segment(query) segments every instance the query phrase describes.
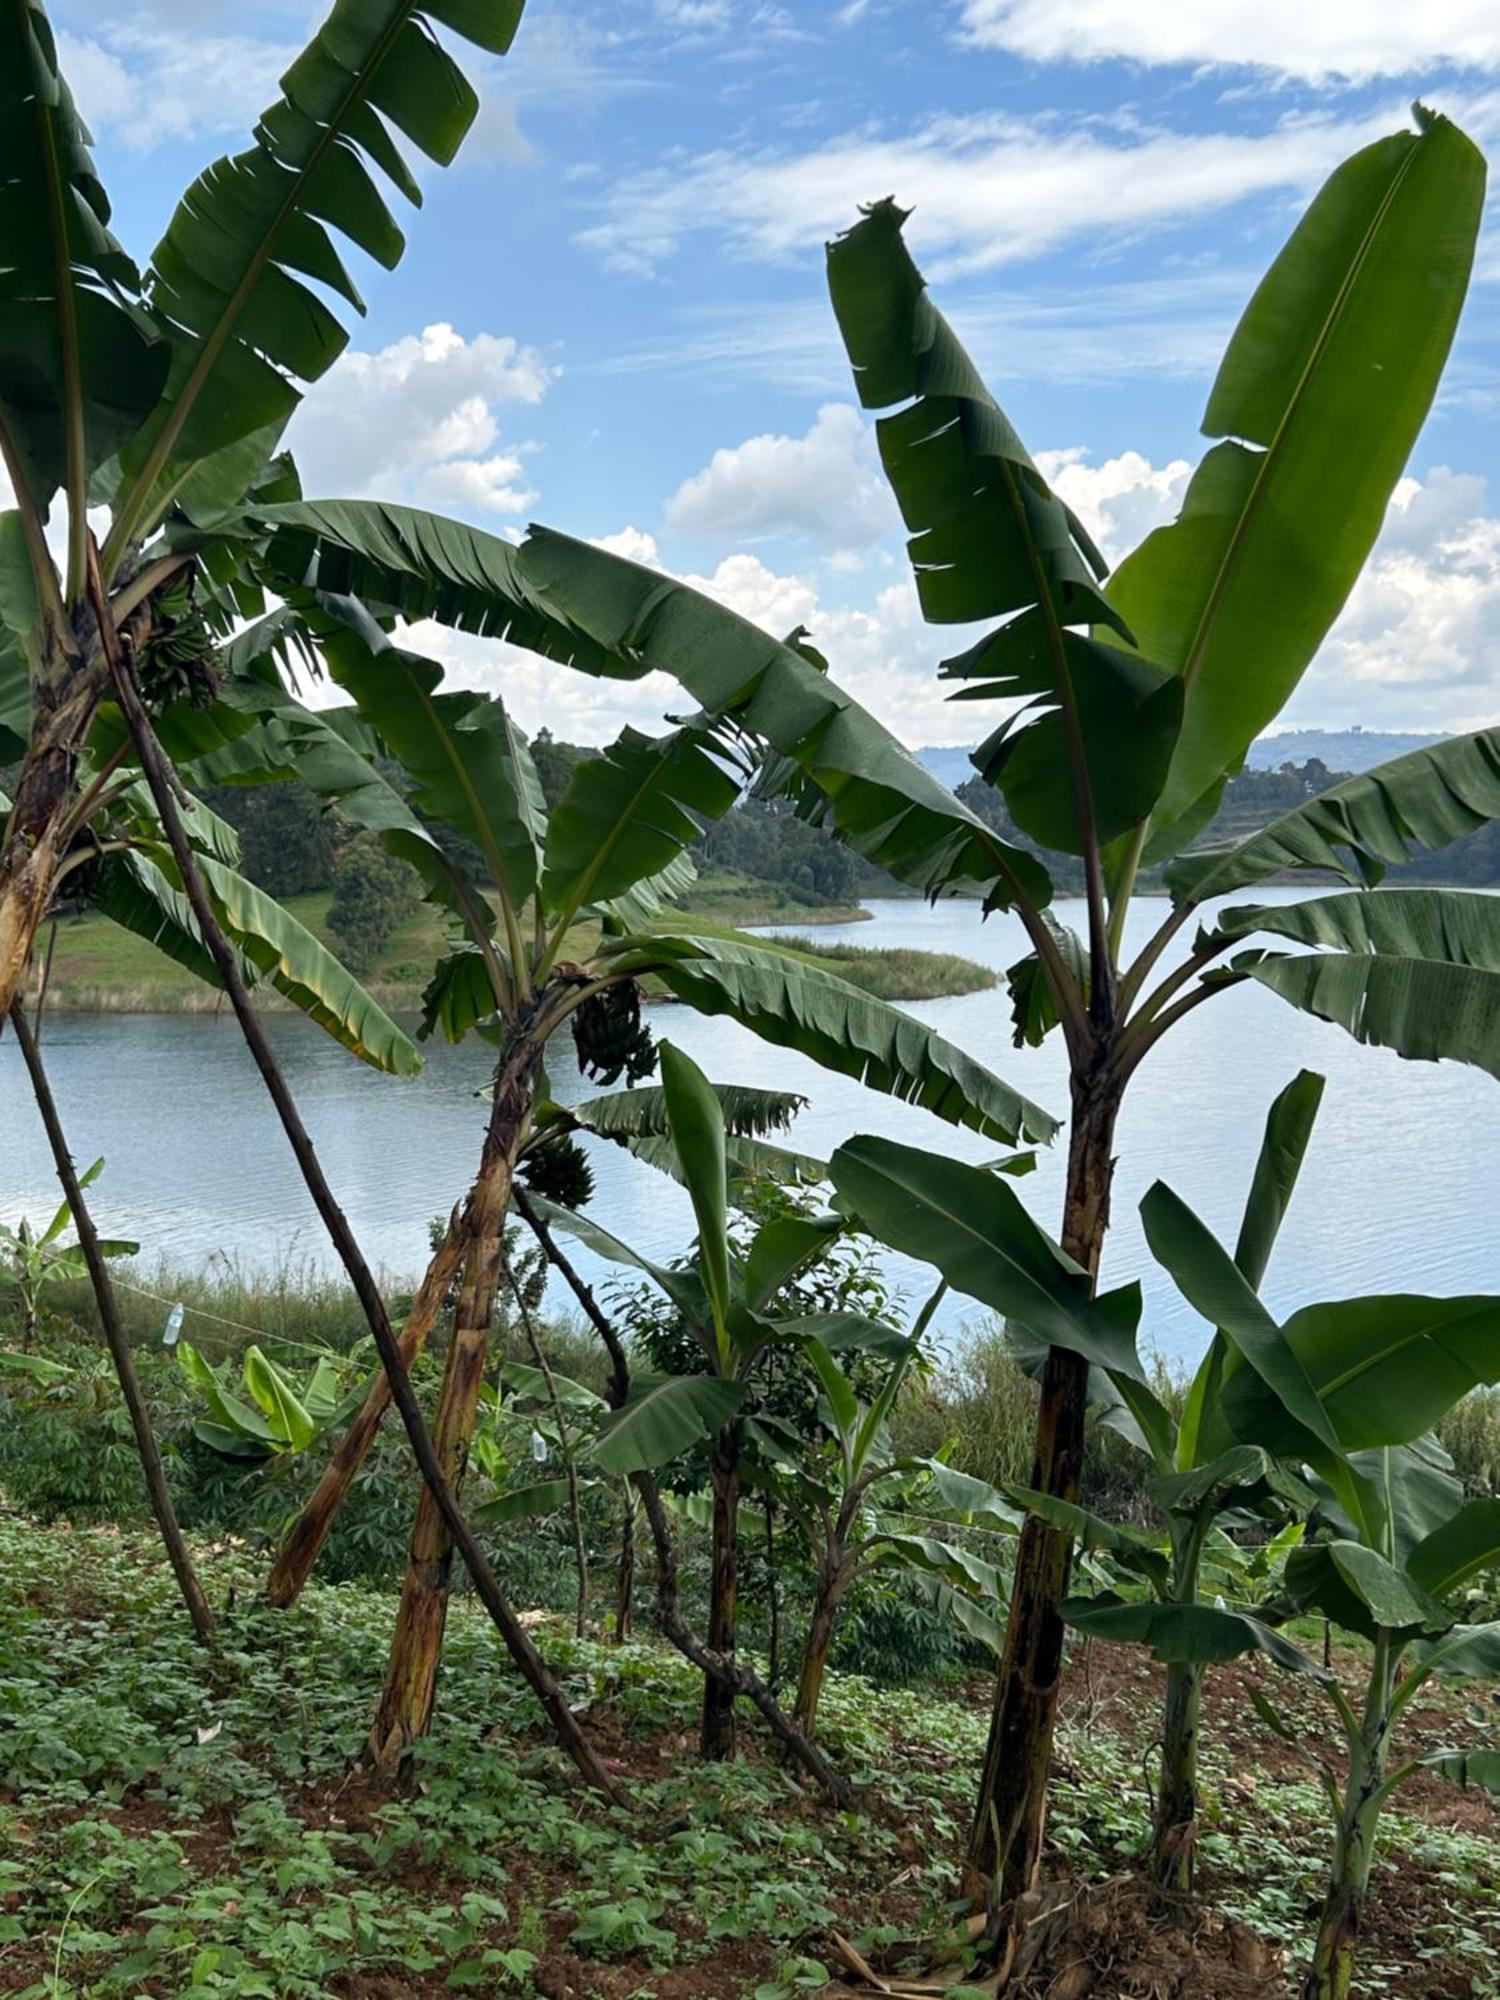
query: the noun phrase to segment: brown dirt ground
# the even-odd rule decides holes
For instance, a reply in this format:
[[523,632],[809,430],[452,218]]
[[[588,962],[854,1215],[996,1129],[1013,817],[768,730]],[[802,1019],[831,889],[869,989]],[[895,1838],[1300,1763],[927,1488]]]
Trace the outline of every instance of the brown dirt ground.
[[[1075,1897],[1056,1944],[1032,1970],[1016,2000],[1251,2000],[1288,1991],[1278,1956],[1255,1933],[1215,1912],[1212,1873],[1205,1870],[1198,1899],[1173,1904],[1131,1875]],[[570,1884],[559,1872],[518,1853],[505,1858],[515,1892],[545,1914],[549,1946],[535,1979],[546,2000],[620,2000],[648,1992],[658,2000],[730,2000],[774,1975],[780,1952],[753,1939],[721,1946],[712,1960],[653,1973],[641,1961],[607,1964],[577,1956],[566,1944],[572,1918],[549,1907]],[[1245,1689],[1255,1683],[1318,1743],[1327,1743],[1327,1712],[1319,1693],[1255,1665],[1237,1663],[1211,1671],[1205,1695],[1205,1739],[1229,1749],[1235,1784],[1247,1800],[1258,1787],[1308,1775],[1292,1749],[1269,1734],[1254,1714]],[[1089,1729],[1109,1730],[1147,1753],[1160,1707],[1162,1672],[1134,1649],[1094,1644],[1069,1664],[1063,1710],[1073,1754],[1083,1756]],[[1438,1896],[1437,1886],[1414,1864],[1383,1880],[1363,1947],[1372,1961],[1404,1958]],[[118,1810],[121,1829],[137,1835],[170,1827],[205,1877],[229,1861],[235,1828],[227,1812],[187,1829],[165,1802],[127,1793]],[[680,1730],[630,1731],[602,1705],[588,1722],[607,1763],[623,1777],[658,1778],[665,1764],[693,1753]],[[359,1771],[288,1801],[313,1824],[353,1832],[369,1831],[390,1793],[368,1773]],[[1402,1795],[1402,1805],[1437,1824],[1474,1832],[1500,1834],[1500,1810],[1486,1797],[1423,1778]],[[442,1975],[359,1973],[335,1986],[341,2000],[436,2000],[449,1992]],[[1474,2000],[1469,1982],[1429,1970],[1382,1990],[1381,2000]],[[1405,1739],[1427,1748],[1456,1738],[1457,1710],[1440,1698],[1408,1714]],[[880,1919],[912,1936],[921,1912],[900,1872],[877,1899]],[[28,1951],[0,1958],[0,1993],[21,1991],[52,1969]],[[414,1894],[440,1897],[459,1888],[439,1864],[407,1864],[402,1879]],[[923,1832],[873,1799],[870,1804],[897,1832],[906,1862],[921,1858]],[[843,1901],[851,1931],[868,1924],[876,1913],[868,1886],[851,1884]],[[992,1689],[980,1678],[966,1693],[977,1707],[987,1707]],[[753,1726],[741,1734],[745,1755],[766,1754]],[[831,1962],[830,1940],[809,1939],[804,1948]],[[811,1797],[791,1809],[815,1817],[823,1810]],[[924,1762],[947,1763],[943,1753],[923,1744]],[[1318,1884],[1309,1882],[1309,1918],[1315,1913]]]

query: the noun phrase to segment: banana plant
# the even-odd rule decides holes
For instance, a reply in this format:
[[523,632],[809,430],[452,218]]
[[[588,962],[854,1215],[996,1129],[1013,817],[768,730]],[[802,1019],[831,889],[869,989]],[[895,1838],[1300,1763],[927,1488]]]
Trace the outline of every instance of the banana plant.
[[[272,691],[243,696],[262,710],[259,724],[195,767],[218,779],[292,767],[327,803],[413,865],[452,932],[425,993],[420,1036],[481,1034],[498,1050],[478,1175],[435,1254],[402,1337],[404,1357],[414,1359],[461,1265],[460,1298],[435,1420],[453,1470],[460,1468],[474,1432],[511,1187],[521,1167],[534,1186],[566,1192],[585,1169],[569,1127],[582,1123],[553,1104],[545,1069],[565,1028],[581,1068],[605,1082],[638,1081],[655,1067],[655,1047],[641,1011],[646,979],[701,1008],[728,1013],[763,1036],[981,1130],[1006,1138],[1035,1124],[1029,1104],[904,1013],[834,978],[813,956],[677,915],[668,902],[693,880],[687,848],[738,797],[745,775],[738,731],[693,717],[655,738],[628,728],[606,752],[582,762],[550,815],[527,748],[499,699],[445,686],[439,666],[394,643],[358,600],[302,590],[291,603],[349,705],[312,714]],[[397,1758],[427,1724],[446,1600],[447,1536],[433,1502],[420,1502],[375,1755]],[[381,1378],[286,1541],[269,1580],[273,1602],[290,1603],[302,1585],[384,1413],[389,1391]],[[762,1127],[785,1115],[785,1096],[768,1109]],[[621,1113],[594,1112],[595,1123],[618,1124]]]
[[[225,1366],[215,1368],[190,1342],[180,1341],[175,1349],[181,1371],[206,1404],[209,1414],[194,1421],[194,1433],[207,1447],[227,1457],[265,1461],[306,1452],[350,1407],[347,1358],[330,1353],[319,1357],[304,1381],[299,1384],[255,1343],[246,1350],[240,1368],[245,1397],[238,1395],[227,1381]],[[356,1378],[355,1398],[363,1392]]]
[[[1068,1603],[1068,1616],[1085,1630],[1149,1644],[1169,1666],[1233,1657],[1253,1648],[1320,1683],[1335,1708],[1350,1760],[1346,1780],[1318,1765],[1337,1828],[1329,1885],[1306,1991],[1307,2000],[1348,2000],[1356,1941],[1381,1809],[1395,1787],[1419,1767],[1500,1790],[1500,1759],[1493,1750],[1446,1751],[1389,1769],[1395,1722],[1432,1675],[1474,1680],[1500,1677],[1500,1625],[1467,1626],[1461,1586],[1500,1560],[1500,1502],[1467,1501],[1430,1429],[1472,1389],[1500,1379],[1500,1299],[1487,1296],[1428,1298],[1411,1295],[1364,1297],[1303,1306],[1280,1326],[1257,1298],[1248,1276],[1179,1199],[1158,1183],[1142,1204],[1150,1246],[1190,1304],[1219,1328],[1206,1394],[1197,1400],[1198,1449],[1204,1456],[1248,1447],[1294,1470],[1312,1488],[1311,1535],[1288,1554],[1284,1571],[1284,1602],[1261,1619],[1223,1607],[1155,1602]],[[1320,1615],[1367,1640],[1371,1649],[1363,1702],[1353,1705],[1335,1679],[1269,1623],[1308,1613]],[[1257,1704],[1271,1726],[1283,1726],[1268,1706]]]
[[[0,1275],[7,1279],[21,1308],[22,1351],[29,1356],[34,1347],[47,1292],[54,1286],[88,1277],[84,1247],[76,1240],[64,1239],[72,1219],[71,1204],[65,1198],[45,1228],[36,1231],[25,1217],[13,1226],[0,1223]],[[123,1239],[100,1240],[99,1249],[104,1257],[131,1257],[139,1251],[138,1243]],[[104,1159],[101,1155],[79,1178],[80,1189],[89,1187],[104,1169]]]
[[[1295,689],[1359,575],[1436,390],[1468,285],[1484,190],[1484,161],[1454,124],[1419,107],[1415,126],[1367,146],[1335,170],[1258,286],[1223,358],[1203,423],[1211,441],[1174,523],[1151,534],[1114,574],[1044,478],[929,295],[902,239],[902,211],[882,201],[828,249],[832,303],[904,520],[922,609],[934,624],[1000,621],[941,671],[957,699],[1003,703],[1005,718],[972,753],[978,771],[1000,791],[1023,840],[1005,841],[913,776],[899,749],[798,646],[778,647],[696,592],[544,529],[516,552],[518,616],[543,600],[556,621],[555,649],[588,671],[593,651],[673,674],[706,710],[739,717],[767,746],[769,779],[861,853],[927,893],[964,888],[1021,920],[1031,948],[1012,981],[1019,1028],[1033,1039],[1058,1031],[1068,1048],[1071,1125],[1061,1246],[1087,1285],[1100,1268],[1122,1097],[1153,1046],[1197,1007],[1250,980],[1401,1054],[1500,1064],[1500,913],[1487,899],[1446,890],[1371,895],[1382,874],[1419,846],[1438,847],[1500,814],[1500,730],[1454,738],[1337,787],[1227,850],[1193,852],[1229,777]],[[1037,1872],[1071,1538],[1036,1515],[1024,1530],[968,1856],[971,1884],[1014,1909]],[[342,566],[423,612],[461,626],[499,615],[500,567],[472,543],[412,546],[292,509],[283,534],[335,577]],[[1074,1503],[1088,1411],[1089,1354],[1050,1335],[1036,1430],[1039,1491]],[[1180,942],[1200,906],[1289,870],[1330,871],[1351,887],[1314,918],[1250,902]],[[1086,885],[1083,936],[1071,936],[1047,910],[1054,888],[1037,848],[1078,858]],[[1164,863],[1172,902],[1141,946],[1126,952],[1126,916],[1143,867]]]
[[[215,161],[186,191],[143,274],[111,230],[109,208],[41,0],[17,0],[0,22],[0,455],[13,500],[0,519],[0,761],[21,763],[0,846],[0,1019],[10,1009],[70,845],[80,757],[111,686],[106,631],[123,633],[146,697],[170,708],[209,652],[202,615],[183,616],[193,591],[219,631],[260,606],[249,578],[211,569],[184,543],[252,495],[278,492],[262,474],[300,397],[336,360],[347,338],[347,313],[365,310],[340,249],[347,242],[391,269],[405,246],[381,183],[417,204],[422,196],[404,144],[438,165],[452,161],[478,109],[477,96],[437,28],[496,57],[508,51],[524,0],[341,0],[288,70],[243,152]],[[88,509],[104,507],[111,522],[101,550],[91,546]]]
[[[1285,1558],[1314,1496],[1298,1473],[1257,1442],[1226,1441],[1210,1423],[1231,1346],[1226,1335],[1216,1331],[1190,1385],[1180,1419],[1141,1386],[1132,1388],[1133,1411],[1122,1402],[1107,1376],[1096,1374],[1090,1388],[1095,1418],[1125,1433],[1151,1460],[1147,1490],[1164,1520],[1160,1533],[1102,1519],[1087,1508],[1020,1486],[1007,1486],[1008,1497],[1071,1537],[1078,1550],[1099,1556],[1135,1596],[1144,1596],[1187,1628],[1206,1597],[1228,1595],[1253,1614],[1248,1595],[1266,1596],[1266,1572]],[[1168,1667],[1150,1855],[1151,1872],[1165,1886],[1186,1892],[1192,1887],[1198,1819],[1198,1761],[1204,1660],[1176,1659]],[[1258,1290],[1301,1168],[1325,1085],[1322,1076],[1304,1071],[1278,1095],[1270,1108],[1234,1251],[1234,1265],[1248,1285]],[[1067,1601],[1068,1620],[1085,1633],[1108,1634],[1119,1615],[1117,1593],[1110,1589],[1095,1606],[1080,1592]],[[1287,1540],[1274,1530],[1259,1564],[1225,1532],[1227,1523],[1253,1526],[1263,1539],[1276,1518],[1287,1520]]]
[[[739,1504],[747,1485],[773,1494],[806,1535],[817,1584],[792,1718],[810,1741],[815,1734],[817,1706],[839,1610],[861,1569],[880,1562],[923,1577],[940,1607],[977,1637],[992,1639],[1001,1572],[964,1548],[920,1530],[938,1519],[1012,1532],[1021,1517],[994,1489],[937,1461],[891,1457],[886,1422],[946,1287],[940,1283],[907,1332],[854,1312],[778,1313],[787,1285],[808,1271],[847,1224],[840,1216],[777,1215],[738,1248],[729,1231],[729,1210],[752,1180],[770,1175],[794,1187],[827,1180],[826,1164],[736,1133],[732,1126],[788,1116],[794,1103],[771,1093],[711,1086],[677,1049],[663,1048],[663,1084],[575,1107],[569,1122],[612,1136],[690,1189],[699,1226],[697,1270],[659,1266],[583,1217],[542,1200],[545,1215],[601,1255],[647,1273],[694,1337],[707,1372],[638,1378],[631,1398],[601,1427],[589,1455],[612,1474],[652,1471],[712,1439],[710,1524],[713,1550],[710,1646],[733,1653]],[[830,1435],[826,1449],[748,1401],[757,1371],[774,1352],[804,1364],[821,1393],[820,1418]],[[704,1755],[727,1755],[734,1741],[705,1677]],[[839,1356],[857,1351],[887,1365],[867,1406]],[[876,1509],[873,1497],[883,1484],[900,1489],[891,1508]],[[1006,1164],[1018,1172],[1033,1162],[1025,1154]],[[714,1299],[728,1299],[720,1326]],[[538,1485],[540,1501],[557,1502]]]
[[1445,1451],[1431,1436],[1409,1444],[1350,1454],[1353,1468],[1382,1498],[1379,1510],[1349,1515],[1326,1487],[1319,1515],[1325,1531],[1292,1555],[1285,1570],[1286,1601],[1297,1612],[1318,1614],[1362,1640],[1363,1686],[1351,1701],[1335,1679],[1324,1683],[1344,1757],[1343,1773],[1294,1735],[1270,1701],[1255,1700],[1261,1718],[1311,1761],[1328,1802],[1334,1835],[1328,1883],[1304,1990],[1305,2000],[1348,2000],[1381,1814],[1403,1784],[1423,1771],[1500,1796],[1500,1748],[1491,1740],[1401,1756],[1400,1721],[1416,1696],[1435,1678],[1467,1684],[1500,1680],[1500,1623],[1471,1623],[1464,1585],[1500,1564],[1500,1501],[1466,1498]]
[[893,1453],[886,1426],[910,1369],[922,1359],[922,1341],[947,1285],[939,1283],[906,1332],[848,1338],[844,1345],[887,1357],[885,1372],[867,1403],[861,1400],[855,1380],[826,1342],[810,1332],[800,1344],[822,1392],[818,1412],[829,1439],[821,1451],[806,1438],[784,1438],[756,1420],[757,1482],[765,1480],[806,1539],[814,1577],[814,1594],[792,1715],[810,1739],[815,1735],[819,1703],[838,1616],[852,1586],[866,1569],[877,1564],[928,1580],[934,1601],[971,1635],[993,1643],[1005,1580],[999,1567],[930,1529],[948,1523],[1014,1538],[1023,1515],[997,1489],[934,1458],[919,1459]]
[[[760,1224],[742,1244],[730,1224],[733,1191],[724,1100],[690,1058],[668,1042],[661,1047],[660,1134],[677,1155],[673,1170],[688,1188],[699,1233],[692,1267],[664,1266],[641,1255],[588,1218],[547,1201],[537,1203],[547,1219],[605,1258],[643,1272],[669,1302],[699,1351],[701,1371],[636,1377],[628,1398],[601,1427],[588,1453],[597,1466],[616,1477],[653,1471],[705,1442],[711,1446],[712,1552],[708,1647],[719,1656],[734,1657],[738,1584],[738,1517],[745,1472],[745,1424],[751,1380],[770,1349],[796,1347],[812,1333],[829,1342],[892,1337],[890,1328],[852,1312],[788,1317],[781,1311],[787,1287],[821,1258],[846,1226],[837,1214],[781,1213]],[[700,1743],[705,1758],[731,1757],[735,1744],[732,1696],[707,1674]]]

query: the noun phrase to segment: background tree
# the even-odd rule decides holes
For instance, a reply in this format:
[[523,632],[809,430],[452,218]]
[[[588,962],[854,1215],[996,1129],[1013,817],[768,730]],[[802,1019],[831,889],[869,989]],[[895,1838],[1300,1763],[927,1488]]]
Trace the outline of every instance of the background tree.
[[313,790],[290,775],[281,782],[250,786],[217,785],[205,788],[204,802],[237,830],[243,874],[278,900],[331,887],[335,860],[332,830]]
[[377,962],[398,925],[420,900],[422,884],[414,869],[405,861],[387,852],[373,835],[364,832],[347,843],[339,856],[332,875],[333,893],[328,912],[328,924],[340,943],[344,958],[356,972],[365,973]]

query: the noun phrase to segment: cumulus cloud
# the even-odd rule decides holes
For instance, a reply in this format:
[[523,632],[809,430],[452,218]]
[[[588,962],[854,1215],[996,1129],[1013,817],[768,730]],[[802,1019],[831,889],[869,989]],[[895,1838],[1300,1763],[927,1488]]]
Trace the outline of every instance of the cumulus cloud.
[[873,192],[890,191],[916,211],[910,234],[935,276],[988,269],[1030,258],[1087,234],[1137,232],[1207,215],[1254,195],[1309,192],[1351,149],[1400,123],[1401,111],[1389,107],[1346,120],[1289,116],[1261,134],[1148,130],[993,113],[933,120],[906,136],[849,134],[800,152],[728,150],[672,157],[650,170],[621,177],[604,197],[604,213],[580,238],[617,267],[649,272],[699,231],[711,231],[742,256],[778,261],[803,253],[849,225]]
[[372,353],[348,350],[299,409],[288,434],[309,491],[350,496],[381,496],[458,512],[521,513],[536,499],[527,476],[527,443],[500,444],[500,406],[538,404],[556,372],[539,353],[510,337],[483,333],[467,338],[445,323],[436,323]]
[[1287,718],[1294,721],[1362,722],[1395,728],[1452,730],[1491,726],[1500,715],[1500,519],[1486,512],[1486,481],[1438,466],[1422,481],[1407,479],[1398,487],[1380,543]]
[[731,0],[655,0],[655,13],[670,26],[697,30],[721,30],[729,27],[732,17]]
[[[1366,726],[1416,730],[1454,730],[1490,726],[1500,716],[1500,519],[1488,512],[1485,478],[1440,466],[1400,482],[1372,557],[1281,722],[1286,725]],[[1157,466],[1140,453],[1126,452],[1093,465],[1078,448],[1037,454],[1042,471],[1077,512],[1111,563],[1119,561],[1153,528],[1176,516],[1191,469],[1184,459]]]
[[264,107],[278,95],[278,80],[298,51],[300,43],[274,41],[236,33],[166,31],[144,15],[101,23],[97,35],[80,36],[63,31],[58,37],[61,62],[82,114],[97,137],[115,135],[133,150],[142,151],[164,143],[247,130]]
[[796,532],[836,550],[861,549],[879,540],[896,525],[895,509],[876,454],[872,428],[856,409],[846,404],[826,404],[803,437],[765,433],[716,452],[708,466],[682,483],[666,506],[666,525],[681,532],[704,537],[753,539]]
[[1367,0],[1327,0],[1315,7],[1298,0],[1136,0],[1124,7],[1115,0],[963,0],[961,30],[969,42],[1043,62],[1085,62],[1116,57],[1154,65],[1253,66],[1316,82],[1403,76],[1442,64],[1488,70],[1500,67],[1500,17],[1490,0],[1426,0],[1422,6],[1376,5]]
[[1083,448],[1073,447],[1036,453],[1038,467],[1059,496],[1071,506],[1108,561],[1114,565],[1156,527],[1175,517],[1192,469],[1187,459],[1176,459],[1159,468],[1138,452],[1127,451],[1093,466]]

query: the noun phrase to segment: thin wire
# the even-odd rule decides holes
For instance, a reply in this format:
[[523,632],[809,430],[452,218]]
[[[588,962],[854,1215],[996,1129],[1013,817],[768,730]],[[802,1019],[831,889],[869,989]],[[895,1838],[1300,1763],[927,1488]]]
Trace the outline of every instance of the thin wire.
[[111,1273],[112,1281],[116,1287],[170,1307],[180,1307],[184,1315],[227,1327],[250,1335],[259,1341],[268,1341],[318,1357],[335,1352],[329,1345],[317,1346],[302,1342],[264,1327],[255,1327],[206,1310],[126,1281]]

